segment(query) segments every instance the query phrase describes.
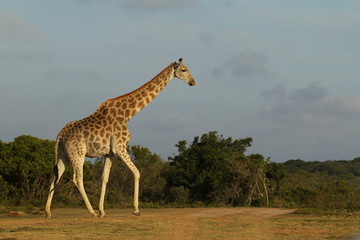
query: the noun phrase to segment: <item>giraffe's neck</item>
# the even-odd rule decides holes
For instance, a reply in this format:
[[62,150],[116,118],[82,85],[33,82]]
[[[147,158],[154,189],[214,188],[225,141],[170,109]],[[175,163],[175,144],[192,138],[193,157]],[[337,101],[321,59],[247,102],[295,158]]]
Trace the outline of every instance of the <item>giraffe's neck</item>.
[[106,100],[112,105],[120,108],[124,111],[123,113],[126,119],[128,120],[136,114],[141,110],[159,94],[170,81],[174,76],[174,69],[173,67],[174,63],[172,63],[161,72],[155,77],[151,80],[139,88],[127,94],[112,99]]

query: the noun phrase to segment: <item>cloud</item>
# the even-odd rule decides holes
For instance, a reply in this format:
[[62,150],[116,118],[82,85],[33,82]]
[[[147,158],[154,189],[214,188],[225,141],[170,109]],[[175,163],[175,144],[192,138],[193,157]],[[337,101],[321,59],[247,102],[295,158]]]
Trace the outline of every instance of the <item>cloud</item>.
[[[256,80],[260,76],[269,76],[268,71],[265,66],[268,60],[267,56],[263,53],[257,52],[251,49],[247,49],[242,51],[234,57],[224,61],[223,66],[216,67],[212,70],[211,75],[214,78],[223,78],[225,77],[241,79],[247,78],[251,78],[255,77]],[[199,39],[203,42],[204,42],[204,39]]]
[[327,90],[325,88],[314,83],[310,84],[305,88],[295,90],[289,94],[289,98],[296,103],[305,104],[311,104],[319,100],[321,100],[325,98],[327,94]]
[[181,8],[189,6],[195,3],[197,1],[195,0],[185,0],[179,1],[159,0],[123,0],[122,3],[123,6],[128,8],[146,10],[159,10],[168,9]]
[[264,91],[261,95],[266,98],[277,98],[281,101],[290,101],[294,103],[295,104],[304,104],[313,103],[326,97],[327,93],[327,90],[323,87],[315,83],[310,83],[307,87],[299,89],[293,90],[293,91],[289,93],[286,88],[284,84],[279,84],[275,86],[272,90],[268,91]]
[[265,91],[261,94],[267,101],[260,113],[261,117],[272,118],[294,122],[321,123],[348,118],[350,116],[360,116],[360,98],[350,98],[346,97],[340,98],[332,97],[328,96],[328,92],[327,89],[315,83],[312,83],[304,88],[296,89],[292,91],[288,91],[283,84],[279,84],[269,91]]
[[207,44],[213,43],[214,41],[214,37],[212,32],[208,31],[203,33],[202,32],[199,36],[199,39],[202,43]]
[[[150,11],[157,10],[171,9],[188,7],[189,6],[193,5],[197,0],[184,0],[180,1],[158,0],[106,0],[102,0],[101,3],[109,4],[112,3],[125,8],[131,9],[150,10]],[[84,5],[88,5],[92,3],[97,3],[101,1],[89,0],[76,0],[80,3]]]
[[53,53],[53,51],[41,50],[33,49],[26,50],[24,49],[17,50],[17,49],[13,50],[13,49],[5,51],[2,53],[0,53],[0,58],[5,59],[8,63],[12,61],[12,62],[16,62],[18,64],[24,62],[29,63],[29,62],[33,63],[38,62],[42,63],[47,63],[51,62]]
[[262,96],[266,98],[270,98],[274,97],[277,98],[282,98],[286,96],[287,94],[287,90],[284,84],[277,84],[273,89],[269,91],[265,91],[261,93]]
[[15,40],[25,40],[23,41],[32,40],[38,40],[43,38],[44,34],[42,30],[34,24],[30,22],[25,20],[16,14],[11,12],[7,12],[3,13],[0,13],[0,29],[2,33],[0,36],[3,35],[6,39]]
[[224,77],[225,75],[225,70],[222,68],[215,68],[212,72],[211,76],[216,79],[220,79]]
[[263,151],[272,156],[275,161],[282,159],[282,161],[292,158],[299,158],[307,160],[350,159],[358,155],[359,130],[360,104],[360,97],[339,97],[331,96],[326,88],[316,83],[312,83],[304,87],[291,90],[287,89],[284,84],[279,84],[270,90],[264,91],[261,95],[266,102],[258,113],[259,124],[253,131],[258,144],[262,145]]
[[238,77],[245,77],[253,75],[266,75],[267,73],[265,66],[268,60],[267,56],[265,54],[256,52],[254,50],[250,49],[246,49],[238,54],[237,56],[233,58],[228,61],[228,65],[232,73],[236,75]]

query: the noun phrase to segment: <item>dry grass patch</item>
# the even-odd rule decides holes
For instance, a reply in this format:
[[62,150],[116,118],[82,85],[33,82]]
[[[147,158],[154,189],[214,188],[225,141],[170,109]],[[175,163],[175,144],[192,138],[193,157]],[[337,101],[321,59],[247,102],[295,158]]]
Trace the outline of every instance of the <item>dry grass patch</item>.
[[44,219],[44,215],[9,216],[5,214],[0,215],[0,239],[109,239],[189,239],[197,239],[201,240],[216,239],[302,239],[344,239],[358,230],[360,225],[360,214],[355,214],[351,216],[341,215],[316,215],[294,214],[292,210],[284,209],[260,208],[189,208],[185,209],[143,209],[141,217],[132,216],[130,209],[111,209],[107,211],[107,218],[93,218],[88,215],[85,209],[54,209],[52,219]]

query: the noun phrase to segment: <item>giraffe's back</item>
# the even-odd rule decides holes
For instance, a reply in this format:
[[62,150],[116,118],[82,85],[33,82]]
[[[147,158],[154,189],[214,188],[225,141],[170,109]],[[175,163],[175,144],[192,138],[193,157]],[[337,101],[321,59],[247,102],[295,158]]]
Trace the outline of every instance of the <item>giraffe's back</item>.
[[111,153],[110,152],[110,147],[111,139],[113,131],[113,127],[107,123],[110,121],[103,115],[98,112],[96,112],[91,115],[83,119],[66,124],[59,134],[57,138],[63,145],[68,153],[71,152],[75,152],[79,155],[85,155],[88,157],[96,157]]

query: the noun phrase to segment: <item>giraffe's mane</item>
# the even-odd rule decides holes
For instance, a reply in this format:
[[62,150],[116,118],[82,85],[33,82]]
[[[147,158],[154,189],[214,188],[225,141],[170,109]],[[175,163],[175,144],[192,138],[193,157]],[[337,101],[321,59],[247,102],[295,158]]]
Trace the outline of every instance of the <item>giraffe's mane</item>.
[[121,98],[126,97],[133,94],[138,91],[144,88],[148,85],[155,79],[160,75],[169,69],[174,66],[175,63],[172,63],[164,69],[162,71],[149,81],[140,87],[126,94],[113,98],[107,100],[107,101],[116,100],[117,100]]

